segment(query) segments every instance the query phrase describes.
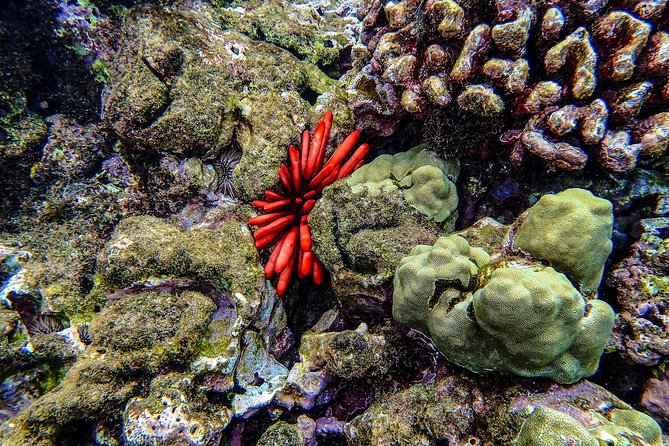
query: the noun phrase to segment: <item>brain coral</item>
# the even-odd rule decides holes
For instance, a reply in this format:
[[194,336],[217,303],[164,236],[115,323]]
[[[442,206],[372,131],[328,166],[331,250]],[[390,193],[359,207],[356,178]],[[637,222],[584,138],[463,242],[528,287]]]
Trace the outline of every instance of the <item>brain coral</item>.
[[475,372],[491,370],[509,371],[522,376],[547,376],[561,383],[571,383],[594,373],[606,342],[613,326],[614,314],[608,304],[597,300],[587,302],[565,276],[549,267],[533,265],[503,266],[504,262],[488,263],[489,257],[483,250],[471,247],[465,239],[456,235],[439,238],[433,246],[418,245],[399,263],[394,280],[393,315],[396,320],[428,335],[440,351],[450,360]]
[[514,240],[514,246],[540,259],[544,260],[582,285],[582,289],[596,290],[601,280],[605,261],[613,248],[611,240],[613,217],[611,203],[607,200],[596,197],[586,190],[580,189],[568,189],[554,195],[550,194],[542,196],[536,204],[531,207]]
[[[492,139],[508,145],[510,160],[520,164],[530,154],[541,157],[556,169],[581,170],[592,157],[605,169],[621,173],[634,168],[638,157],[655,157],[663,152],[669,143],[669,83],[666,76],[669,71],[669,35],[666,31],[666,1],[560,1],[498,0],[487,2],[444,0],[367,0],[359,10],[363,22],[360,70],[351,79],[351,104],[359,119],[385,134],[393,133],[404,115],[427,120],[440,128],[455,116],[462,122],[489,122]],[[450,151],[459,151],[463,147],[446,147]]]

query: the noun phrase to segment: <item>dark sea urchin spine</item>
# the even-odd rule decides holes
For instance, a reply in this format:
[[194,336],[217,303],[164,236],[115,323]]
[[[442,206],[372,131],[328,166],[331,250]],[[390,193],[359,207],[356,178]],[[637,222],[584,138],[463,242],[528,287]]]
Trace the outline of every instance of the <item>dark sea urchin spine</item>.
[[368,144],[361,144],[346,162],[345,160],[357,143],[359,131],[352,132],[338,147],[327,162],[323,163],[332,123],[332,112],[328,111],[311,136],[308,130],[303,131],[301,151],[290,145],[289,150],[289,167],[283,162],[278,172],[280,184],[279,192],[266,191],[264,200],[257,200],[253,202],[254,207],[261,209],[266,213],[250,219],[248,224],[260,227],[254,233],[257,249],[273,246],[272,251],[264,270],[266,279],[279,274],[277,289],[279,295],[284,295],[296,266],[299,279],[312,275],[316,284],[323,283],[323,265],[312,250],[312,240],[308,222],[308,216],[323,189],[337,180],[349,175],[364,163],[364,158],[368,151]]

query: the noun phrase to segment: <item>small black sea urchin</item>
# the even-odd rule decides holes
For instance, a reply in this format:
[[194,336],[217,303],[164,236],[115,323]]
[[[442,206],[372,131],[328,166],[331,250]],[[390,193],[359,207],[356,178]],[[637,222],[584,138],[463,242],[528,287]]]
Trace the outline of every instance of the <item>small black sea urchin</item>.
[[39,314],[34,317],[28,328],[29,332],[32,334],[40,333],[44,334],[48,334],[60,331],[64,329],[64,326],[61,320],[55,316],[50,314]]
[[84,322],[77,327],[78,334],[81,341],[83,343],[87,345],[90,345],[92,341],[90,336],[89,325],[89,324]]
[[242,153],[241,149],[237,145],[232,145],[227,148],[219,155],[218,160],[212,163],[214,169],[217,175],[216,192],[222,193],[227,197],[236,198],[237,194],[233,184],[233,173],[235,168],[241,159]]

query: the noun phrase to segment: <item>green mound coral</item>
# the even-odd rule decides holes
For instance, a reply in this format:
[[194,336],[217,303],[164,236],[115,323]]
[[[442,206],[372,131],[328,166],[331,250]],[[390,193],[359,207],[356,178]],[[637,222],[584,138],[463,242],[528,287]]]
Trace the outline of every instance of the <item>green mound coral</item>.
[[441,223],[453,216],[458,204],[458,198],[456,189],[453,179],[458,177],[459,169],[459,163],[455,160],[446,161],[439,158],[424,145],[420,145],[408,151],[392,155],[385,154],[378,157],[372,162],[361,167],[347,179],[347,183],[356,194],[366,190],[372,195],[377,195],[383,192],[390,192],[400,189],[408,203],[431,220]]
[[527,418],[514,444],[516,446],[560,446],[566,444],[566,440],[571,444],[578,444],[584,446],[616,445],[657,446],[663,446],[661,429],[657,423],[649,416],[632,409],[612,409],[608,415],[610,419],[599,416],[601,426],[589,430],[575,418],[563,412],[546,407],[540,406]]
[[450,360],[475,372],[494,370],[511,372],[523,376],[547,376],[561,383],[571,383],[594,373],[613,324],[614,312],[606,303],[595,300],[587,302],[565,276],[551,268],[518,260],[489,262],[490,258],[481,248],[473,248],[462,236],[440,237],[433,246],[418,245],[399,263],[394,280],[393,315],[396,320],[428,335],[440,351]]
[[565,190],[555,195],[549,194],[542,196],[530,210],[520,227],[513,245],[537,258],[550,262],[553,267],[566,274],[581,284],[583,290],[596,290],[601,280],[604,264],[612,249],[611,237],[613,217],[611,203],[607,200],[596,197],[587,190],[573,188]]

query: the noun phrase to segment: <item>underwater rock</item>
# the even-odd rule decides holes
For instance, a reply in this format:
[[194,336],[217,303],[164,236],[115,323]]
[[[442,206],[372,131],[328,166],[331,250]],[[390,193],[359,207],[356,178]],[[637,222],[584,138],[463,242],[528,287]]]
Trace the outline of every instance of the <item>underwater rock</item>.
[[[19,209],[25,199],[25,195],[31,186],[30,171],[32,164],[39,159],[39,149],[46,139],[48,127],[46,122],[37,114],[29,110],[25,94],[20,92],[12,93],[0,90],[0,179],[0,193],[4,199],[0,201],[0,210],[7,220],[13,212]],[[10,222],[2,220],[2,230]]]
[[254,410],[266,406],[273,399],[275,395],[283,386],[288,375],[288,370],[268,352],[265,344],[260,335],[249,330],[244,333],[243,349],[235,371],[235,383],[237,387],[244,390],[232,397],[231,407],[235,415],[241,416],[252,414]]
[[[587,2],[587,7],[576,6],[565,1],[542,5],[527,1],[496,1],[486,6],[476,2],[442,0],[422,2],[381,0],[363,2],[358,13],[362,20],[361,42],[366,46],[366,56],[346,79],[352,92],[349,101],[358,119],[386,136],[396,131],[405,116],[429,121],[424,133],[446,143],[435,149],[451,155],[469,152],[486,152],[479,143],[482,137],[495,145],[495,152],[518,164],[523,163],[528,154],[544,159],[551,168],[561,170],[581,170],[589,163],[614,172],[626,172],[634,168],[638,159],[655,158],[667,149],[667,118],[663,112],[641,120],[645,112],[666,109],[668,102],[661,91],[666,83],[666,62],[667,34],[661,16],[667,3],[631,3],[629,12],[621,5],[599,1]],[[518,131],[521,138],[503,138],[508,131]],[[458,131],[469,137],[452,138],[448,135]],[[566,124],[555,128],[556,120]]]
[[[553,196],[545,196],[511,227],[480,223],[458,235],[439,238],[432,246],[418,245],[400,261],[394,278],[393,315],[394,319],[430,337],[436,346],[449,360],[478,373],[492,370],[509,371],[522,376],[547,376],[561,383],[572,383],[595,372],[614,323],[614,312],[606,302],[593,299],[605,261],[611,249],[611,204],[584,190],[570,189]],[[576,288],[579,282],[572,283],[561,271],[560,266],[569,271],[571,276],[584,277],[579,271],[590,271],[591,282],[587,300]],[[554,269],[512,250],[518,245],[523,246],[537,257],[550,258]],[[587,253],[576,258],[582,262],[559,262],[567,255],[583,246],[589,246]],[[581,201],[586,198],[595,201],[601,211],[592,218],[590,208]],[[583,222],[574,227],[575,218],[561,204],[562,200],[569,210],[574,205]],[[562,250],[561,243],[575,248],[566,251]],[[566,223],[559,219],[566,216],[571,217]],[[571,196],[577,199],[572,203],[567,203]],[[558,197],[554,205],[550,197]],[[544,246],[554,246],[543,251]]]
[[569,386],[536,382],[532,385],[493,382],[461,376],[450,376],[429,385],[419,384],[385,396],[348,424],[344,430],[350,444],[361,445],[421,444],[436,445],[447,440],[451,444],[474,445],[493,444],[562,446],[566,438],[577,444],[596,446],[602,444],[634,444],[642,446],[662,445],[662,433],[658,424],[648,416],[635,410],[601,387],[585,381]]
[[669,375],[666,371],[657,378],[651,378],[646,382],[641,399],[641,404],[647,412],[655,418],[666,430],[669,426]]
[[31,178],[42,183],[53,179],[73,181],[88,177],[99,168],[102,161],[109,153],[111,148],[107,141],[108,135],[99,125],[93,124],[81,125],[63,115],[56,115],[48,117],[49,130],[47,140],[42,149],[41,159],[31,168]]
[[382,155],[372,162],[361,167],[345,182],[336,183],[323,191],[323,196],[316,204],[309,217],[315,252],[331,274],[335,294],[345,308],[356,308],[377,312],[386,312],[388,298],[384,290],[399,260],[416,243],[432,243],[442,230],[452,228],[456,217],[457,196],[454,184],[459,168],[457,161],[442,161],[422,146],[394,156]]
[[144,216],[130,218],[122,221],[99,256],[97,264],[98,282],[93,294],[104,294],[155,278],[187,279],[199,283],[211,283],[227,291],[235,303],[237,312],[247,321],[253,320],[260,309],[264,284],[262,271],[258,265],[258,257],[250,231],[246,228],[246,217],[233,210],[222,210],[215,219],[192,226],[186,231],[155,217]]
[[14,427],[9,433],[9,438],[17,444],[53,444],[65,426],[75,422],[108,418],[118,415],[127,401],[138,393],[141,375],[154,374],[167,367],[186,364],[195,354],[214,307],[212,301],[201,293],[190,291],[174,294],[158,291],[150,291],[130,294],[110,301],[90,326],[92,344],[86,352],[67,372],[58,387],[37,399],[28,409],[17,416]]
[[[123,143],[122,150],[134,169],[144,172],[158,171],[157,163],[147,163],[147,156],[156,161],[165,157],[196,157],[213,166],[222,152],[237,147],[243,154],[233,176],[234,189],[244,198],[256,197],[274,186],[277,170],[296,134],[312,120],[310,103],[300,95],[321,94],[334,82],[311,63],[299,60],[287,51],[265,42],[255,41],[236,31],[222,30],[210,15],[206,7],[187,12],[149,7],[136,7],[125,15],[123,36],[114,65],[110,67],[110,90],[105,100],[103,115]],[[143,177],[150,187],[159,191],[165,187],[149,174]]]
[[608,284],[615,288],[617,301],[621,308],[616,323],[613,336],[616,348],[628,358],[637,363],[649,366],[658,364],[669,355],[669,326],[666,317],[669,294],[667,287],[669,262],[667,228],[669,228],[669,219],[662,217],[641,220],[640,225],[643,231],[638,241],[632,245],[630,255],[613,268],[607,280]]
[[347,380],[371,376],[385,373],[387,367],[386,358],[386,342],[383,335],[369,333],[367,326],[363,323],[355,330],[347,330],[336,332],[308,332],[303,335],[299,350],[300,360],[291,369],[284,386],[277,396],[276,402],[290,409],[296,406],[306,409],[310,409],[317,403],[323,403],[318,400],[330,381],[335,377]]
[[136,446],[163,444],[186,444],[196,446],[217,446],[220,442],[223,430],[231,419],[232,414],[224,407],[211,407],[204,392],[195,389],[191,382],[194,377],[175,373],[157,376],[151,383],[148,398],[135,397],[127,403],[123,417],[123,433],[126,444]]
[[314,1],[295,3],[283,0],[273,0],[261,2],[245,2],[234,8],[229,6],[216,9],[214,14],[220,14],[220,21],[225,28],[234,29],[256,40],[261,40],[288,50],[294,54],[298,54],[301,60],[306,60],[321,67],[336,66],[343,53],[356,42],[360,19],[356,15],[356,10],[360,3],[359,0]]
[[344,430],[349,443],[362,446],[369,445],[415,444],[434,445],[444,442],[455,444],[470,444],[477,445],[481,443],[467,443],[475,420],[475,407],[484,404],[483,396],[470,380],[463,378],[449,377],[431,386],[417,385],[387,396],[376,402],[361,415],[353,419]]

